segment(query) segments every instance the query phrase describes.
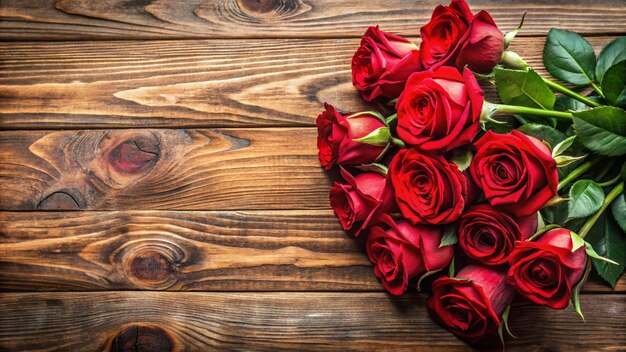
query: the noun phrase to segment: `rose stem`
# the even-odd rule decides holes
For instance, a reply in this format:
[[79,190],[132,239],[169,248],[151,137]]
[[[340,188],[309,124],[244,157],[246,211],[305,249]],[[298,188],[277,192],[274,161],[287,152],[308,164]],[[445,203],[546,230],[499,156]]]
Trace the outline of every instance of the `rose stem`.
[[528,114],[538,116],[554,117],[561,118],[572,119],[573,115],[569,112],[565,112],[550,110],[539,109],[520,106],[497,104],[489,103],[485,102],[486,104],[490,104],[496,113],[515,114]]
[[593,165],[597,163],[600,159],[597,159],[585,162],[579,166],[571,172],[563,179],[558,183],[557,190],[560,190],[572,181],[580,176],[590,169]]
[[598,107],[602,106],[602,105],[579,94],[555,82],[548,79],[542,77],[543,81],[553,90],[559,92],[563,94],[579,101],[589,106],[594,107]]
[[612,189],[606,197],[603,203],[601,208],[591,217],[587,219],[587,220],[583,225],[578,234],[583,239],[591,229],[595,223],[602,214],[611,203],[623,192],[624,188],[624,183],[622,182]]

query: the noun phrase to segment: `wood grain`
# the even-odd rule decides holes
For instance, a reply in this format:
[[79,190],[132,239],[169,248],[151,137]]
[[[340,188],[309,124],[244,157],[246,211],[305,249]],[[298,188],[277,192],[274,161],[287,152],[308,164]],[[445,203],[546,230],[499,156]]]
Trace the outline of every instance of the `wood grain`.
[[[351,83],[350,64],[352,56],[358,45],[358,39],[316,40],[248,40],[244,46],[239,41],[219,40],[93,42],[0,43],[0,129],[106,128],[288,126],[312,126],[325,101],[331,103],[345,113],[367,108],[358,96]],[[511,46],[542,74],[546,74],[541,62],[543,38],[517,38]],[[597,51],[616,37],[590,37],[590,41]],[[486,86],[488,99],[496,100],[495,88]]]
[[316,131],[311,128],[283,128],[285,129],[148,130],[36,131],[0,131],[0,210],[98,210],[149,209],[205,210],[282,209],[300,209],[327,208],[327,197],[330,181],[319,165],[315,145]]
[[[385,29],[407,35],[418,35],[420,27],[427,23],[435,6],[449,1],[433,0],[423,1],[399,0],[374,1],[300,0],[197,0],[186,1],[162,0],[129,1],[121,0],[91,1],[79,0],[3,0],[0,15],[0,27],[4,39],[17,40],[132,39],[183,38],[336,37],[361,36],[366,26],[378,24]],[[626,32],[626,4],[620,0],[608,0],[592,3],[580,0],[561,0],[548,2],[536,0],[522,2],[513,0],[498,1],[477,0],[470,1],[473,11],[488,10],[502,30],[508,31],[516,27],[523,12],[528,11],[527,21],[522,35],[544,35],[552,26],[588,34]]]
[[130,211],[96,212],[0,213],[0,290],[20,291],[109,290],[141,289],[245,291],[336,290],[381,290],[366,255],[354,239],[348,237],[341,229],[330,210],[317,211],[173,212]]
[[[330,210],[310,210],[305,213],[300,211],[190,212],[147,211],[14,213],[0,213],[0,291],[74,291],[146,289],[153,290],[270,291],[383,291],[373,272],[362,245],[344,233]],[[589,282],[584,288],[585,292],[626,292],[626,278],[622,278],[614,291],[598,280]]]
[[[141,339],[162,351],[294,351],[379,351],[383,350],[414,351],[425,346],[434,351],[471,350],[465,344],[431,321],[425,309],[423,295],[394,298],[381,293],[175,293],[153,292],[113,292],[109,293],[8,293],[0,296],[0,349],[14,351],[119,351],[119,345],[135,346],[134,341]],[[586,310],[585,323],[571,310],[556,311],[526,303],[513,304],[510,316],[510,326],[518,339],[507,338],[507,351],[568,351],[587,350],[591,344],[594,350],[621,350],[626,344],[626,297],[614,295],[582,296],[582,303]]]

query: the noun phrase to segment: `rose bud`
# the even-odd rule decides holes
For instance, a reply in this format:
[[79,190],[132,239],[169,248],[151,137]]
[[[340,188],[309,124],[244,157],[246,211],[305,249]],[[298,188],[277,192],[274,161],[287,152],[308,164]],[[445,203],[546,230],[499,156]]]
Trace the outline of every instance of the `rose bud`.
[[467,256],[486,265],[499,265],[508,262],[508,256],[513,251],[516,241],[524,241],[537,231],[538,218],[537,213],[527,217],[518,218],[502,210],[496,209],[487,204],[472,206],[464,212],[460,219],[458,235],[459,245]]
[[391,99],[397,98],[403,90],[406,81],[412,73],[421,70],[421,66],[418,47],[408,40],[400,36],[382,31],[377,26],[368,28],[362,39],[361,43],[352,60],[352,83],[360,93],[364,100],[369,101],[381,96]]
[[517,290],[521,294],[533,302],[555,309],[563,309],[567,307],[571,298],[573,287],[580,281],[584,274],[587,258],[587,254],[583,245],[572,252],[573,247],[572,236],[570,230],[559,228],[547,232],[534,242],[527,241],[519,242],[510,257],[509,262],[508,280]]
[[459,218],[464,207],[467,194],[467,182],[465,177],[454,163],[449,162],[439,155],[433,156],[427,155],[412,148],[400,150],[391,163],[389,171],[399,209],[405,217],[414,224],[444,224],[452,222]]
[[397,130],[399,137],[407,143],[415,146],[421,150],[432,152],[445,152],[471,142],[479,131],[480,117],[483,108],[484,94],[472,72],[465,69],[462,75],[454,68],[446,66],[431,70],[415,73],[408,80],[404,91],[396,103],[398,122]]
[[343,184],[335,182],[334,186],[330,191],[329,199],[332,208],[339,219],[343,229],[347,231],[351,230],[355,230],[355,236],[368,226],[373,217],[377,214],[385,212],[395,212],[397,209],[390,183],[387,177],[377,172],[362,172],[355,177],[343,168],[341,168],[341,175],[347,183]]
[[[380,157],[385,151],[389,142],[389,130],[381,116],[373,112],[362,112],[344,116],[338,113],[332,105],[325,103],[325,111],[317,117],[316,122],[318,133],[317,141],[319,161],[327,171],[337,164],[346,166],[373,162]],[[369,136],[370,142],[362,142],[356,141]]]
[[507,134],[499,134],[489,131],[479,140],[474,145],[477,150],[470,166],[470,172],[475,182],[483,191],[487,199],[491,205],[504,208],[519,217],[532,215],[544,206],[548,200],[557,195],[558,174],[555,161],[551,155],[550,149],[543,143],[537,139],[515,130]]
[[474,343],[492,334],[496,333],[501,322],[501,317],[505,309],[512,301],[515,295],[514,289],[507,283],[505,271],[501,269],[476,265],[468,265],[461,270],[455,278],[444,277],[436,280],[432,285],[432,295],[426,302],[429,312],[433,318],[453,333],[469,343]]
[[440,5],[436,7],[432,14],[430,22],[423,26],[420,30],[422,41],[420,47],[420,53],[422,64],[425,69],[445,65],[450,66],[454,65],[454,56],[458,50],[459,44],[468,31],[473,16],[469,7],[464,0],[452,0],[449,6]]
[[489,73],[501,61],[504,50],[504,37],[502,32],[497,26],[489,14],[484,11],[480,11],[472,20],[467,34],[467,38],[463,41],[455,61],[456,67],[461,69],[467,65],[472,71],[483,73]]
[[394,221],[389,215],[385,214],[381,216],[380,224],[371,228],[367,239],[366,246],[368,257],[374,265],[374,273],[381,281],[385,289],[393,295],[400,295],[405,292],[408,286],[408,281],[425,273],[442,269],[449,264],[454,254],[453,246],[439,247],[443,234],[441,228],[423,225],[413,225],[404,219]]

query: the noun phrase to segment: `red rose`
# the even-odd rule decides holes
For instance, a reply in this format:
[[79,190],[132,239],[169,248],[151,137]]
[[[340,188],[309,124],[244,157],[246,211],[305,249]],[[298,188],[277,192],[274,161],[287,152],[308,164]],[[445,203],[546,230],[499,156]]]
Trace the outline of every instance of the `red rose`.
[[455,68],[445,66],[437,69],[414,73],[408,80],[404,91],[397,101],[398,131],[399,137],[406,142],[424,151],[437,152],[445,152],[471,142],[479,131],[479,122],[484,100],[484,94],[472,72],[465,69],[462,76]]
[[401,150],[392,160],[389,170],[398,205],[403,215],[413,223],[443,224],[452,222],[459,218],[464,207],[467,194],[467,182],[465,177],[454,163],[449,162],[439,155],[435,156],[428,155],[411,148]]
[[501,206],[517,216],[528,216],[542,208],[548,200],[557,195],[558,174],[555,161],[551,155],[550,149],[539,140],[515,130],[508,134],[499,134],[489,131],[479,140],[474,144],[477,150],[470,166],[471,175],[476,183],[483,191],[490,204],[494,206]]
[[412,73],[421,70],[419,52],[417,46],[403,37],[382,31],[377,26],[368,28],[362,39],[361,43],[352,60],[352,83],[367,102],[381,96],[392,99],[398,98],[403,89],[406,81]]
[[517,291],[533,302],[556,309],[563,309],[567,307],[571,298],[571,290],[581,279],[584,273],[587,257],[584,246],[572,251],[573,245],[570,230],[559,228],[547,232],[534,242],[525,241],[518,243],[509,260],[510,267],[508,273],[508,281],[516,287]]
[[489,73],[501,61],[504,50],[504,37],[502,32],[497,26],[489,14],[485,11],[481,11],[475,15],[472,21],[466,38],[462,43],[455,61],[456,67],[460,69],[467,65],[472,71],[483,73]]
[[474,343],[487,336],[496,332],[500,324],[501,315],[514,298],[515,292],[511,286],[506,283],[506,273],[499,269],[474,265],[465,266],[454,278],[444,277],[436,280],[432,285],[433,294],[426,302],[430,313],[433,318],[462,339],[470,343]]
[[371,112],[364,112],[343,116],[337,112],[333,106],[329,104],[325,104],[325,111],[317,117],[316,122],[318,132],[317,143],[319,152],[318,154],[321,165],[326,169],[330,169],[337,164],[346,166],[373,162],[382,155],[387,146],[383,144],[379,145],[375,145],[354,141],[357,139],[362,138],[379,129],[387,127],[378,115]]
[[366,229],[375,214],[385,212],[395,212],[397,207],[393,198],[393,192],[389,183],[387,177],[375,172],[364,172],[359,174],[355,177],[341,167],[341,174],[347,183],[343,184],[335,182],[334,186],[330,191],[330,204],[335,213],[338,217],[343,228],[346,231],[354,229],[357,236],[365,227]]
[[483,11],[473,16],[465,0],[452,0],[449,6],[439,6],[434,10],[430,22],[420,29],[422,40],[420,48],[420,53],[422,64],[425,69],[442,66],[455,66],[460,70],[467,64],[472,71],[487,73],[491,71],[495,65],[499,63],[504,49],[504,36],[487,12]]
[[501,210],[496,209],[488,205],[478,205],[470,208],[461,216],[458,234],[459,244],[468,257],[477,260],[486,265],[499,265],[507,262],[509,254],[513,251],[516,241],[523,241],[529,238],[537,229],[537,213],[527,217],[517,218]]
[[448,265],[454,254],[453,246],[439,247],[442,236],[442,230],[437,227],[422,225],[414,225],[403,219],[395,221],[389,216],[385,214],[381,219],[383,224],[374,227],[370,230],[366,245],[368,256],[374,265],[374,273],[382,282],[385,289],[394,295],[400,295],[406,291],[409,280],[427,272],[442,269]]

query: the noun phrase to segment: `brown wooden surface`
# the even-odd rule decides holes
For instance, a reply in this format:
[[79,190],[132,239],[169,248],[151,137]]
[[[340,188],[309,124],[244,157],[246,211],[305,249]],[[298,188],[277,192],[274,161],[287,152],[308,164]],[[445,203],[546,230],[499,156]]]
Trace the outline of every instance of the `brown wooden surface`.
[[[308,211],[286,211],[202,212],[143,211],[38,213],[28,212],[0,213],[0,289],[11,291],[71,291],[146,289],[154,290],[271,291],[382,291],[382,287],[373,274],[371,265],[357,241],[344,234],[330,210]],[[614,291],[606,284],[597,279],[586,283],[584,290],[588,292],[626,292],[626,279],[620,280]]]
[[[249,40],[242,46],[238,40],[138,41],[106,42],[10,42],[0,43],[0,105],[0,128],[11,129],[160,127],[313,126],[315,117],[321,112],[323,102],[329,102],[345,113],[367,108],[351,85],[350,60],[358,45],[358,39],[330,39],[326,40],[278,39],[272,40]],[[541,74],[546,74],[542,64],[543,38],[517,38],[510,47],[520,54]],[[597,51],[616,37],[603,36],[588,38]],[[497,99],[494,88],[486,85],[489,100]]]
[[327,208],[330,182],[317,161],[314,129],[290,128],[282,129],[146,130],[34,131],[0,131],[0,208],[5,210],[148,209],[213,210]]
[[[0,296],[0,347],[9,350],[50,351],[116,351],[110,345],[133,345],[133,340],[140,339],[152,346],[171,346],[173,351],[221,351],[226,350],[257,351],[411,351],[427,349],[431,351],[470,350],[467,346],[431,321],[424,307],[425,295],[409,295],[398,299],[381,293],[196,293],[132,292],[95,293],[11,293]],[[626,346],[626,295],[596,295],[582,297],[586,320],[584,324],[572,309],[556,311],[526,303],[515,304],[511,309],[510,327],[519,337],[507,341],[508,350],[540,351],[621,350]]]
[[[89,1],[81,0],[3,0],[0,15],[0,27],[5,38],[13,40],[52,39],[106,39],[209,38],[220,37],[239,38],[262,37],[334,37],[361,36],[366,26],[378,24],[387,30],[407,35],[418,35],[420,27],[428,21],[435,6],[450,1],[377,0],[373,1],[341,0],[194,0],[187,1],[161,0],[131,2],[123,0]],[[606,0],[599,2],[560,0],[547,2],[542,0],[517,1],[513,0],[497,1],[469,0],[473,10],[488,9],[499,26],[507,32],[516,27],[523,11],[529,12],[523,34],[542,35],[553,26],[589,34],[612,32],[626,32],[626,4],[621,0]]]
[[[0,351],[140,351],[415,350],[454,351],[471,349],[429,319],[424,306],[425,294],[412,293],[401,298],[389,297],[381,288],[360,245],[342,232],[328,205],[329,177],[320,169],[316,156],[314,120],[326,100],[345,112],[366,108],[350,84],[350,59],[366,26],[377,24],[415,39],[438,1],[390,0],[385,1],[291,0],[29,0],[0,0],[0,319]],[[511,327],[518,339],[507,338],[507,351],[626,350],[626,279],[622,278],[614,291],[596,277],[586,284],[582,298],[585,323],[569,308],[558,312],[519,301],[511,311]],[[584,33],[596,50],[626,31],[626,1],[502,1],[470,0],[474,12],[486,8],[505,32],[516,27],[522,12],[529,11],[524,29],[511,46],[544,75],[540,54],[548,28],[557,27]],[[496,100],[494,88],[485,86],[488,98]]]

